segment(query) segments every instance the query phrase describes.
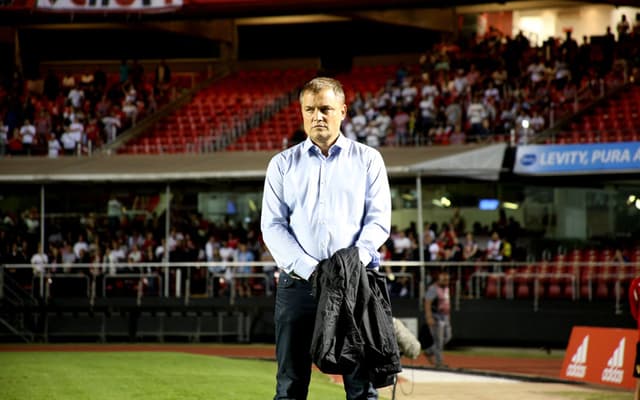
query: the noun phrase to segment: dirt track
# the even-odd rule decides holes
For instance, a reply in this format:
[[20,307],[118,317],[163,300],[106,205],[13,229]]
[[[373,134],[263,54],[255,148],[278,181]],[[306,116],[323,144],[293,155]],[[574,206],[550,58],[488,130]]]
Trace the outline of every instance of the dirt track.
[[[431,400],[510,400],[514,399],[521,400],[575,400],[587,398],[594,399],[598,397],[592,397],[594,393],[599,393],[603,391],[581,386],[561,384],[520,382],[507,384],[485,383],[423,383],[412,385],[405,383],[396,389],[396,399]],[[386,388],[379,393],[391,399],[391,388]]]

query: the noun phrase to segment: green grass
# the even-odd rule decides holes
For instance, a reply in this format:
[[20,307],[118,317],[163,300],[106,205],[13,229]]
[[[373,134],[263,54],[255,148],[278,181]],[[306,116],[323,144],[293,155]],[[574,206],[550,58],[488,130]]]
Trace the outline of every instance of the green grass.
[[[1,352],[0,357],[0,399],[5,400],[124,400],[128,399],[143,400],[195,400],[199,399],[260,400],[274,398],[276,363],[266,361],[230,359],[218,357],[177,353],[141,352]],[[344,398],[344,391],[341,385],[332,384],[327,376],[314,372],[310,389],[309,400],[317,400],[333,398]]]

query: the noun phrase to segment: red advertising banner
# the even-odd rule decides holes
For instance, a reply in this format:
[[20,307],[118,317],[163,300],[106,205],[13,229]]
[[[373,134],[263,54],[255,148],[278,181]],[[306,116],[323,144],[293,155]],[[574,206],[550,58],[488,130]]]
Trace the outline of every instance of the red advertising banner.
[[183,0],[37,0],[36,8],[41,11],[46,11],[77,12],[79,13],[88,12],[171,12],[183,6]]
[[0,11],[21,11],[33,9],[36,0],[8,0],[0,2]]
[[579,326],[573,328],[565,356],[561,373],[561,378],[633,389],[635,385],[635,379],[632,374],[634,366],[636,342],[638,341],[638,331],[634,329],[604,328]]

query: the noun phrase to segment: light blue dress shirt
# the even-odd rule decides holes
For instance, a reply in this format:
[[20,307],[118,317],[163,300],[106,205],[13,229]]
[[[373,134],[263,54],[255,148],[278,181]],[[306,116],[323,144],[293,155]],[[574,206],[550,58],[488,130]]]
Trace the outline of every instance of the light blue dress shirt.
[[288,273],[294,272],[306,280],[311,275],[319,261],[331,257],[337,250],[354,246],[359,248],[362,261],[367,265],[371,259],[374,265],[379,258],[377,250],[389,238],[391,219],[391,198],[386,168],[381,154],[375,149],[340,135],[335,144],[330,148],[328,157],[324,156],[316,145],[308,138],[303,142],[283,151],[272,158],[267,169],[262,204],[261,227],[264,242],[279,267]]

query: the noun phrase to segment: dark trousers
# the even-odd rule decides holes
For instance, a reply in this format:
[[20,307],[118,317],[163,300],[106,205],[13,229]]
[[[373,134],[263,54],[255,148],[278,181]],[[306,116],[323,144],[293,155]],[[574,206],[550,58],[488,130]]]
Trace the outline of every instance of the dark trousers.
[[[305,400],[307,396],[312,366],[310,351],[316,311],[316,302],[312,295],[312,287],[308,281],[292,279],[288,274],[281,272],[276,293],[275,320],[276,356],[278,362],[276,394],[274,400]],[[344,386],[347,400],[363,400],[378,399],[377,392],[367,378],[357,368],[354,372],[343,376]]]

